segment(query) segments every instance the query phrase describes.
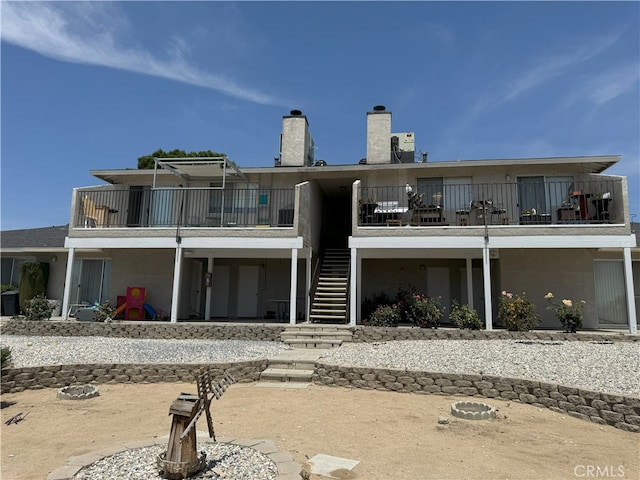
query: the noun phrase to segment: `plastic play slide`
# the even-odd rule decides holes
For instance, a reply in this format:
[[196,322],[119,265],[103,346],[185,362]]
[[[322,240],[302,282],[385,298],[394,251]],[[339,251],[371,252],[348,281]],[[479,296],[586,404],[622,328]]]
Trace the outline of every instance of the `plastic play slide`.
[[[144,310],[148,313],[151,319],[155,319],[156,317],[156,312],[154,308],[150,305],[146,303],[142,306],[144,306]],[[122,313],[124,312],[128,304],[124,303],[123,302],[115,311],[115,317],[117,317]]]

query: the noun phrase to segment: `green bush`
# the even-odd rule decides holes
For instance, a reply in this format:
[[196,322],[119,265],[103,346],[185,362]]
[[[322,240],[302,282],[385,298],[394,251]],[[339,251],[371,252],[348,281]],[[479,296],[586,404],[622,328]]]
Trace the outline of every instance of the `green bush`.
[[413,294],[410,300],[410,304],[407,310],[407,317],[413,325],[423,328],[437,328],[439,321],[443,314],[444,309],[441,304],[440,297],[428,297],[418,294]]
[[24,310],[24,315],[27,320],[46,320],[50,319],[54,308],[44,295],[36,295],[36,296],[27,301]]
[[386,293],[383,292],[379,293],[375,293],[370,297],[365,298],[362,302],[361,309],[361,318],[366,319],[370,318],[377,308],[382,305],[391,305],[393,302]]
[[17,286],[9,284],[3,284],[1,285],[0,286],[0,293],[4,293],[10,291],[17,291],[19,290]]
[[522,296],[516,295],[506,291],[502,291],[502,295],[500,301],[498,311],[498,321],[502,323],[509,331],[528,331],[536,327],[540,321],[540,317],[536,312],[535,306],[523,293]]
[[116,309],[110,305],[109,301],[107,301],[99,306],[96,313],[96,321],[100,322],[104,322],[108,320],[113,320],[115,316]]
[[10,347],[1,347],[0,350],[0,369],[4,369],[12,366],[13,361],[12,356],[12,352]]
[[380,305],[367,320],[365,324],[368,326],[391,327],[397,327],[400,320],[400,316],[398,308],[396,305]]
[[458,302],[454,300],[451,306],[451,312],[448,319],[456,326],[461,329],[479,330],[484,328],[483,322],[479,317],[477,312],[466,304],[461,306]]

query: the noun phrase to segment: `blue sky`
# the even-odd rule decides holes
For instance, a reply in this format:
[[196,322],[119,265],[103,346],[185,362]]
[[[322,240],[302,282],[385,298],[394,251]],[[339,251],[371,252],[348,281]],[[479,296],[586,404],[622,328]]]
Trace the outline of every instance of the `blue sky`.
[[296,108],[306,113],[317,148],[315,157],[333,164],[356,163],[366,155],[366,112],[381,103],[393,112],[393,131],[415,131],[416,149],[429,152],[429,161],[619,154],[624,157],[609,173],[628,176],[631,212],[640,215],[640,2],[631,2],[167,2],[1,2],[1,226],[3,230],[67,224],[73,187],[101,184],[88,174],[90,170],[137,167],[137,157],[162,149],[209,150],[224,152],[241,167],[274,165],[283,115]]

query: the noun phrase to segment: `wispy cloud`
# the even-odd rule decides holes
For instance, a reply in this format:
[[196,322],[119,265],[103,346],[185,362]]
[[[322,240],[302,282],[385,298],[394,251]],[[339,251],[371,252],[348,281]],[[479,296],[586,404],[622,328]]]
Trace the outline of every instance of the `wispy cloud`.
[[587,83],[584,88],[587,98],[598,106],[613,100],[633,89],[640,80],[640,66],[637,62],[632,64],[620,67],[593,77]]
[[123,45],[124,41],[132,35],[131,25],[114,4],[99,2],[1,2],[2,18],[1,40],[38,53],[44,56],[67,62],[101,66],[154,76],[211,89],[232,97],[260,104],[281,105],[287,103],[273,96],[242,85],[238,82],[220,75],[204,71],[186,61],[185,50],[189,47],[179,36],[171,36],[171,44],[167,46],[167,58],[159,58],[144,49]]
[[433,40],[447,44],[453,43],[455,39],[455,35],[452,30],[442,24],[438,24],[427,22],[423,26],[422,30],[427,36]]
[[596,38],[587,44],[583,44],[571,51],[549,56],[542,58],[536,62],[511,81],[509,83],[504,99],[507,100],[512,100],[524,93],[555,77],[565,74],[569,69],[587,61],[605,51],[619,39],[620,34],[611,34],[606,36]]

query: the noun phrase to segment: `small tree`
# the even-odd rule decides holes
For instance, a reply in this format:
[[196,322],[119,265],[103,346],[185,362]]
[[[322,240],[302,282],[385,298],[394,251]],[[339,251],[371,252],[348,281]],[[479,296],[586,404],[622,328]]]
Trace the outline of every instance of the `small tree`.
[[138,169],[153,169],[155,166],[154,158],[183,158],[206,157],[220,157],[225,154],[213,152],[209,150],[196,152],[186,152],[183,150],[176,149],[166,152],[161,149],[159,149],[149,155],[145,155],[138,158]]

